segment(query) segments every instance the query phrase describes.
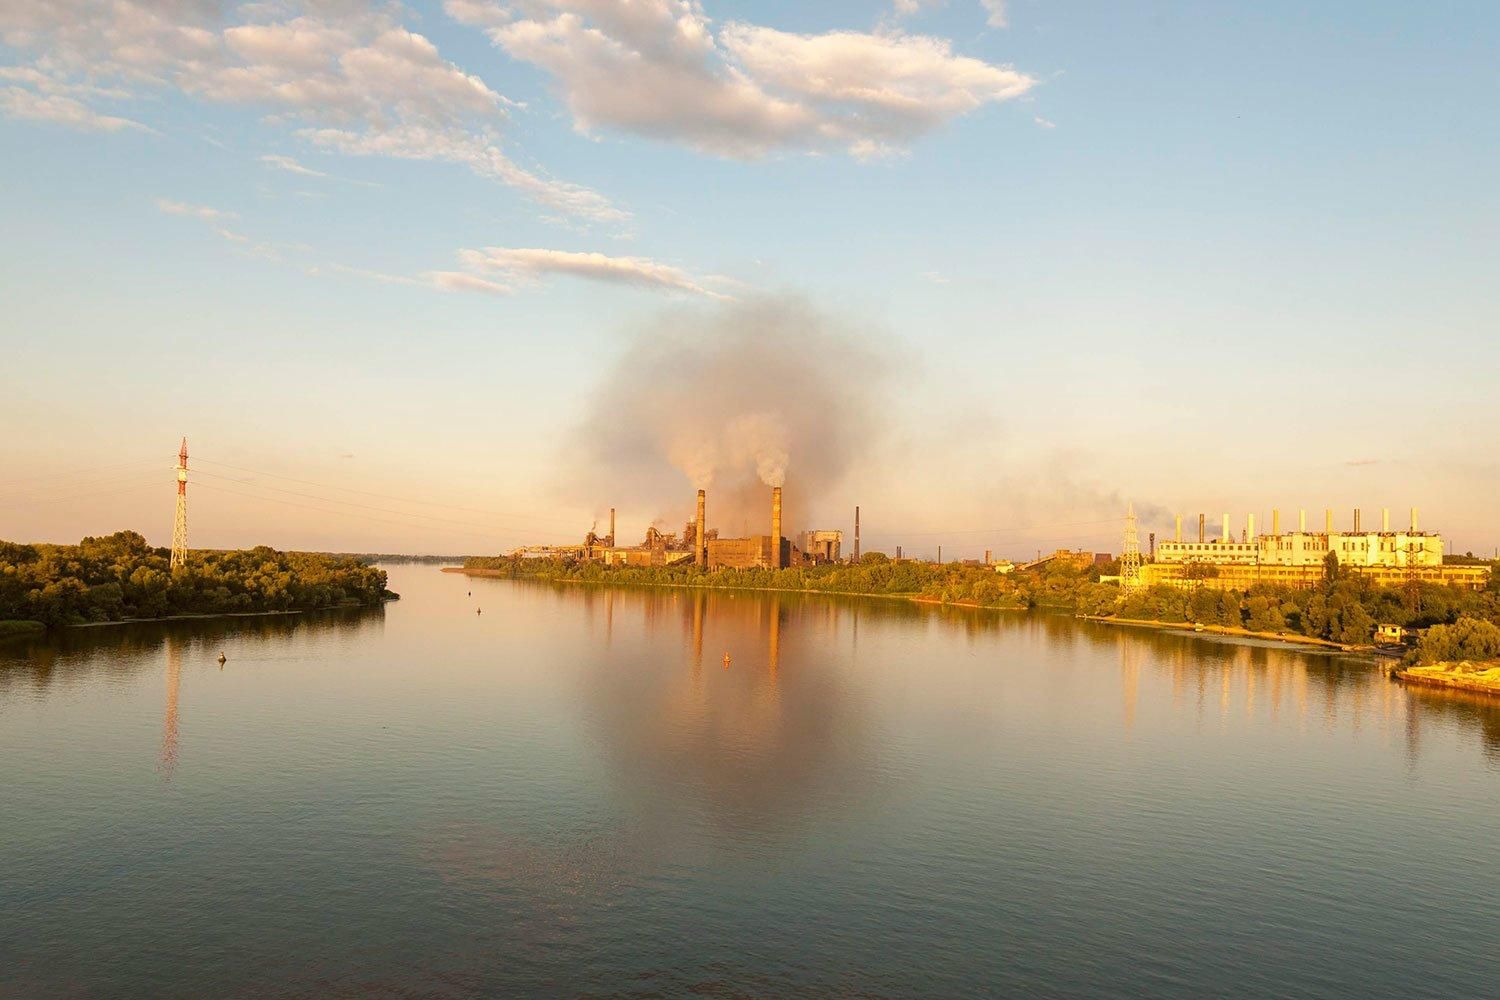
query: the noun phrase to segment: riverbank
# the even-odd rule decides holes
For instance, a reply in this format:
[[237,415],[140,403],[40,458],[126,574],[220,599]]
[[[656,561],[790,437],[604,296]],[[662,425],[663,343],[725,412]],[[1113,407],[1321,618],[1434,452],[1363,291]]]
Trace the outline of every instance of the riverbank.
[[1118,618],[1109,616],[1077,615],[1081,619],[1098,623],[1190,631],[1195,633],[1216,635],[1235,638],[1248,638],[1319,647],[1344,652],[1373,652],[1374,645],[1343,644],[1324,639],[1297,634],[1256,631],[1228,626],[1183,622],[1170,622],[1154,620]]
[[1500,696],[1500,662],[1475,663],[1465,661],[1456,663],[1449,662],[1411,668],[1397,672],[1397,677],[1405,683],[1431,687],[1482,693],[1493,696]]
[[272,616],[286,616],[318,613],[341,610],[356,610],[379,606],[400,599],[400,595],[388,591],[378,604],[372,605],[351,601],[316,608],[236,612],[231,611],[179,614],[156,617],[139,617],[95,622],[71,623],[60,627],[69,629],[84,629],[119,625],[234,618],[258,618]]
[[41,622],[29,620],[0,620],[0,642],[30,636],[36,636],[46,632],[46,626]]

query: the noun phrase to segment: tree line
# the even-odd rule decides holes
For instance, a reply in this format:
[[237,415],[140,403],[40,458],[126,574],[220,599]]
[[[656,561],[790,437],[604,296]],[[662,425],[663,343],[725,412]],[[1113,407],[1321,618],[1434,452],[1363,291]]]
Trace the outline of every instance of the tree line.
[[386,589],[387,573],[351,558],[310,553],[282,552],[266,547],[229,551],[193,550],[186,566],[171,570],[169,549],[151,547],[137,532],[125,531],[102,537],[86,537],[76,545],[23,544],[0,541],[0,620],[29,620],[53,626],[179,615],[310,610],[341,606],[370,606],[394,596]]

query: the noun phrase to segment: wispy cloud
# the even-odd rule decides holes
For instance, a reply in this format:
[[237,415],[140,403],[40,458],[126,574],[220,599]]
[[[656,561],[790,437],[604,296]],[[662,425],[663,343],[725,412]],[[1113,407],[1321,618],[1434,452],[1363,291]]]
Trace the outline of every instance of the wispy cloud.
[[611,256],[596,252],[579,252],[530,248],[517,249],[490,247],[482,250],[464,250],[458,255],[461,262],[470,272],[489,272],[501,275],[513,282],[524,283],[548,275],[563,275],[598,281],[693,294],[724,300],[732,298],[707,288],[680,268],[637,256]]
[[1347,460],[1344,465],[1354,467],[1379,464],[1381,460],[1376,458],[1367,458],[1363,459]]
[[1007,0],[981,0],[981,4],[987,14],[986,22],[990,27],[1003,28],[1008,26]]
[[260,157],[261,162],[285,171],[301,175],[320,178],[325,178],[329,176],[327,173],[307,167],[290,156],[275,154],[267,154]]
[[129,130],[154,131],[142,123],[126,118],[100,113],[74,98],[61,93],[40,93],[13,86],[0,89],[0,114],[13,118],[49,122],[80,130],[110,132]]
[[225,211],[206,206],[196,205],[165,198],[158,198],[155,203],[159,210],[168,214],[190,216],[205,220],[220,220],[236,218],[235,213]]
[[1035,116],[1033,120],[1035,124],[1044,129],[1053,129],[1056,127],[1055,123],[1041,116]]

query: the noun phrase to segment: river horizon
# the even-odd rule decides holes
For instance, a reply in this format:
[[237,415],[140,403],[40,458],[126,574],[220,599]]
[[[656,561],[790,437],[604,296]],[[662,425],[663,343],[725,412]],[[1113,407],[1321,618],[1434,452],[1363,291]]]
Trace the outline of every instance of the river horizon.
[[1287,644],[1096,624],[1063,616],[796,593],[582,586],[461,576],[424,565],[390,565],[390,587],[403,598],[380,608],[258,618],[197,619],[74,630],[0,644],[0,995],[274,996],[555,994],[660,995],[1485,996],[1496,973],[1480,939],[1500,918],[1500,875],[1486,859],[1500,782],[1500,706],[1480,697],[1402,688],[1359,659]]

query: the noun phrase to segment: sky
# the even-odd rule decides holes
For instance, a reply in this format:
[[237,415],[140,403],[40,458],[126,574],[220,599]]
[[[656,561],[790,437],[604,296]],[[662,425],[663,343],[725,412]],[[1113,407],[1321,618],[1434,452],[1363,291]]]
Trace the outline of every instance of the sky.
[[709,494],[757,468],[744,427],[780,427],[791,529],[851,527],[860,504],[865,549],[1017,557],[1063,545],[1117,552],[1127,502],[1163,538],[1175,512],[1289,524],[1299,509],[1405,522],[1412,505],[1462,553],[1500,547],[1500,424],[1490,418],[1500,363],[1500,209],[1494,179],[1500,146],[1500,7],[1490,3],[937,0],[794,2],[706,0],[308,0],[0,0],[0,539],[64,542],[126,528],[170,542],[178,441],[191,445],[190,536],[193,545],[469,554],[578,539],[617,505],[622,541],[688,517],[699,472],[678,460],[683,439],[716,453]]

